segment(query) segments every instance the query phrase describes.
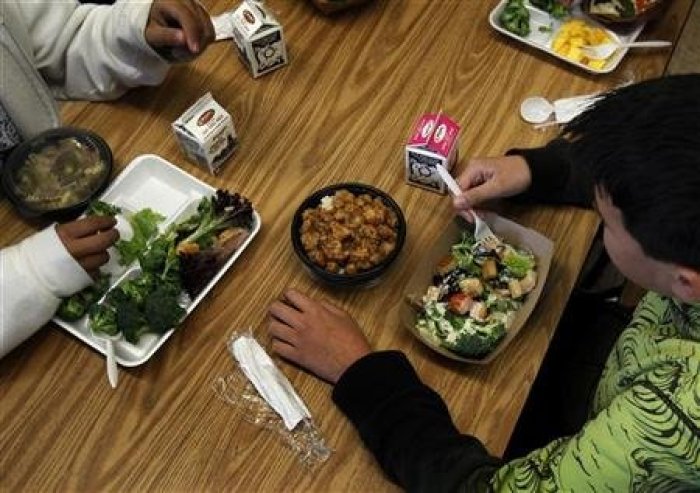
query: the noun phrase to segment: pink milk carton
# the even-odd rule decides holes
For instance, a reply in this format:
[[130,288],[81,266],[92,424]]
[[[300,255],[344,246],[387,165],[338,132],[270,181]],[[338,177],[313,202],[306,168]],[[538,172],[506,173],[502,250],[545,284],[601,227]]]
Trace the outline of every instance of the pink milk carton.
[[422,116],[418,121],[414,131],[405,149],[406,163],[406,179],[409,184],[417,186],[443,194],[447,191],[446,186],[438,174],[435,167],[440,164],[449,171],[458,158],[458,135],[461,128],[458,124],[442,113],[430,113]]

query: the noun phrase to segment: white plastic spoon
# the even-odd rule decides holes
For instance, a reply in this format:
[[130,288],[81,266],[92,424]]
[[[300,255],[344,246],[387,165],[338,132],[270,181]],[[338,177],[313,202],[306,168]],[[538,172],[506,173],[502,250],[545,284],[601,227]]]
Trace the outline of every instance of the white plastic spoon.
[[521,103],[520,110],[521,117],[528,123],[539,124],[546,122],[551,116],[555,109],[550,101],[543,97],[536,96],[527,98]]

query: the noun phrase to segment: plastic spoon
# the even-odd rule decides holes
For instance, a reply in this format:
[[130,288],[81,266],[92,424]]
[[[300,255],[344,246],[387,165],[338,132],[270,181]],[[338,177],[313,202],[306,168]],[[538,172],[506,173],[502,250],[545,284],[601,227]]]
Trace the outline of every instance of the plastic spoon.
[[93,336],[104,341],[105,345],[106,363],[106,369],[108,380],[112,388],[116,388],[118,383],[118,367],[115,356],[114,346],[114,342],[121,339],[121,333],[115,335],[111,335],[103,333],[97,333],[92,331]]
[[527,98],[521,103],[520,110],[521,117],[528,123],[539,124],[546,122],[555,110],[554,106],[546,98],[537,96]]
[[604,60],[610,57],[617,49],[624,48],[661,48],[668,47],[673,44],[669,41],[639,41],[641,42],[621,43],[605,43],[598,45],[585,45],[580,47],[586,54],[588,58],[595,60]]

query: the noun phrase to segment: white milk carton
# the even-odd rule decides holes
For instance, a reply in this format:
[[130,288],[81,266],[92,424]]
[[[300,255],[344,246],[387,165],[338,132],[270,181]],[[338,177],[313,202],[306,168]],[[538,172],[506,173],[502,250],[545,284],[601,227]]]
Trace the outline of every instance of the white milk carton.
[[230,19],[232,30],[233,38],[241,58],[255,78],[288,64],[288,57],[282,27],[261,2],[253,0],[244,0],[242,4],[231,13]]
[[171,125],[176,136],[188,158],[207,168],[214,174],[234,151],[237,146],[238,141],[231,115],[213,99],[211,93],[207,93],[202,97]]
[[458,158],[458,135],[461,127],[445,115],[429,113],[420,117],[412,134],[405,148],[406,181],[410,184],[443,194],[447,191],[446,186],[436,170],[436,165],[441,165],[449,171]]

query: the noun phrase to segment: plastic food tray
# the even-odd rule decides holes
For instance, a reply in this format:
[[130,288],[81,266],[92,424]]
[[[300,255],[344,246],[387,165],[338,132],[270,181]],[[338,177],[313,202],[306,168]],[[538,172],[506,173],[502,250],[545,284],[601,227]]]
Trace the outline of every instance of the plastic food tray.
[[588,72],[596,74],[610,73],[617,67],[627,52],[629,48],[621,48],[608,58],[602,69],[596,69],[556,53],[552,48],[552,43],[556,36],[558,31],[563,23],[570,19],[584,19],[587,24],[606,30],[612,39],[625,43],[634,41],[639,35],[645,24],[639,24],[630,31],[624,34],[612,31],[584,14],[581,10],[579,2],[571,8],[571,15],[564,19],[556,19],[546,12],[535,7],[526,1],[525,6],[530,13],[530,34],[524,38],[507,30],[499,24],[499,16],[507,4],[507,0],[501,0],[489,15],[489,21],[492,27],[497,31],[516,40],[555,57]]
[[[101,196],[100,200],[120,206],[123,212],[132,213],[148,207],[167,218],[159,225],[161,232],[171,224],[185,219],[195,212],[198,202],[202,197],[213,195],[217,189],[193,177],[157,155],[141,155],[132,161]],[[131,367],[143,364],[169,339],[175,328],[163,334],[144,334],[138,344],[132,344],[122,339],[114,342],[115,358],[119,365]],[[251,233],[239,249],[235,251],[223,266],[198,295],[186,308],[187,315],[193,311],[216,283],[239,257],[259,231],[261,223],[259,214],[254,209]],[[75,322],[68,322],[56,317],[52,318],[54,322],[102,354],[106,354],[104,340],[94,337],[88,327],[88,317],[86,316]],[[117,263],[118,254],[112,247],[109,263],[101,268],[102,272],[110,273],[112,287],[139,270],[138,265],[122,266]],[[123,238],[129,238],[131,234],[130,226],[123,216],[119,215],[117,219],[117,228]]]

